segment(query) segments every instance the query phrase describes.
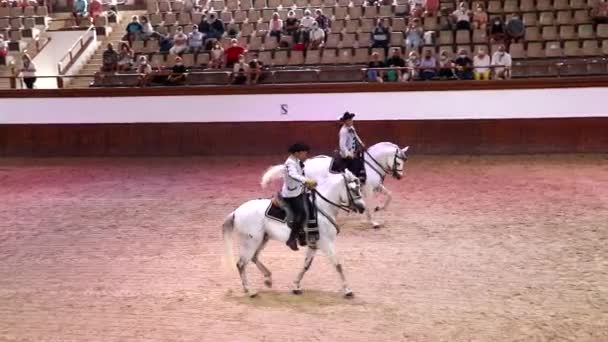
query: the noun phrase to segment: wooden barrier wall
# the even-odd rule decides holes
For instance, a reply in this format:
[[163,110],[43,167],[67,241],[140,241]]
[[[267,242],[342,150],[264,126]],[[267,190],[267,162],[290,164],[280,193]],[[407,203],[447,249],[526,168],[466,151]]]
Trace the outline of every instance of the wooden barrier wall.
[[[289,143],[298,140],[306,141],[315,148],[315,153],[329,153],[337,147],[338,123],[329,122],[243,122],[235,123],[80,124],[52,124],[0,125],[0,156],[170,156],[193,155],[259,155],[283,153]],[[451,154],[608,152],[608,115],[604,117],[578,118],[460,120],[358,121],[356,127],[368,145],[385,140],[412,147],[412,153]],[[47,97],[78,96],[137,96],[246,94],[354,92],[391,91],[413,91],[540,88],[595,87],[608,86],[608,77],[540,80],[527,80],[476,82],[434,82],[398,84],[383,84],[304,85],[243,87],[119,89],[95,89],[27,91],[9,91],[0,93],[0,97],[40,97],[41,102]],[[112,107],[110,98],[107,110],[121,110]]]

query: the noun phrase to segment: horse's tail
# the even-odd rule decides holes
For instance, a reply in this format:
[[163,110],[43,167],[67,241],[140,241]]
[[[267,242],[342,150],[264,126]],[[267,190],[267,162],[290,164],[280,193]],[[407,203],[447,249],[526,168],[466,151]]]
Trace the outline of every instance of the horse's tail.
[[285,165],[281,164],[273,166],[269,167],[263,175],[261,181],[260,185],[261,183],[262,188],[266,188],[270,182],[274,180],[279,178],[284,167],[284,166]]
[[225,219],[222,228],[222,237],[224,245],[224,257],[225,267],[232,267],[235,265],[234,258],[233,245],[233,241],[232,234],[234,230],[235,218],[235,212],[231,212]]

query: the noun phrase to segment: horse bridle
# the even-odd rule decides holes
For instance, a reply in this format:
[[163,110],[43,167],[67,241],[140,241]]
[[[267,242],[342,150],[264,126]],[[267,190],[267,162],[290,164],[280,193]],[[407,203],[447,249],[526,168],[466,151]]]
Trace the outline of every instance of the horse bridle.
[[[407,157],[400,156],[399,149],[396,149],[393,159],[393,164],[392,169],[389,170],[384,168],[376,159],[372,157],[370,153],[366,150],[363,152],[377,165],[375,166],[373,165],[364,158],[364,162],[373,170],[384,180],[385,175],[390,174],[392,177],[397,178],[399,177],[399,172],[403,172],[405,169],[397,169],[397,159],[401,160],[405,163],[407,161]],[[380,168],[384,173],[380,172],[376,167]]]
[[334,206],[346,212],[350,212],[352,210],[351,208],[356,200],[361,198],[361,195],[359,195],[355,198],[351,192],[348,185],[349,183],[346,178],[347,177],[343,174],[342,174],[348,198],[348,202],[349,201],[347,205],[339,204],[341,203],[336,203],[328,199],[315,189],[313,190],[315,195],[317,195],[322,199],[333,206]]

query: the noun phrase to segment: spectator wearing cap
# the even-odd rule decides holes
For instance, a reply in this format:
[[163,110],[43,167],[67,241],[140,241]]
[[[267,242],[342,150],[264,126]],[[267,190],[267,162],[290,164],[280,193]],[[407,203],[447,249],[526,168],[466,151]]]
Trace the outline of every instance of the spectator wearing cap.
[[198,25],[193,25],[193,30],[189,33],[188,38],[188,45],[191,52],[196,53],[201,52],[199,51],[203,48],[204,40],[204,34],[198,30]]
[[493,54],[491,63],[494,68],[493,73],[494,71],[494,79],[510,79],[511,73],[512,59],[510,54],[506,50],[505,45],[500,45],[497,51]]
[[458,55],[454,61],[454,64],[456,68],[456,76],[461,80],[471,80],[474,78],[472,68],[473,70],[473,60],[469,56],[466,50],[460,49]]
[[368,65],[367,76],[367,80],[370,82],[374,82],[383,83],[383,71],[377,68],[384,68],[385,64],[380,60],[379,52],[372,52],[372,61],[370,61]]
[[465,2],[460,2],[458,9],[452,13],[452,17],[456,25],[456,30],[471,30],[470,22],[471,18],[470,19],[471,14],[466,5]]
[[489,80],[491,72],[490,65],[491,67],[491,61],[490,56],[486,53],[485,49],[482,48],[478,50],[477,55],[473,57],[474,75],[474,80]]
[[230,68],[231,67],[236,63],[239,61],[240,56],[244,55],[246,51],[243,47],[239,46],[238,43],[237,39],[232,39],[231,41],[231,45],[225,51],[225,57],[226,67]]

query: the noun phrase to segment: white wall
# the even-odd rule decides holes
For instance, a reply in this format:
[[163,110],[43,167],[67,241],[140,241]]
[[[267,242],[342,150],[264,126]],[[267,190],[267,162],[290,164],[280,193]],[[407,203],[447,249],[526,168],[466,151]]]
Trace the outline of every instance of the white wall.
[[574,88],[566,89],[489,90],[465,91],[401,92],[369,93],[315,94],[240,95],[200,96],[116,97],[112,98],[97,97],[83,98],[16,98],[0,99],[0,123],[119,123],[142,122],[229,122],[296,121],[334,121],[346,110],[357,113],[357,120],[455,119],[532,118],[559,117],[608,117],[608,88]]

